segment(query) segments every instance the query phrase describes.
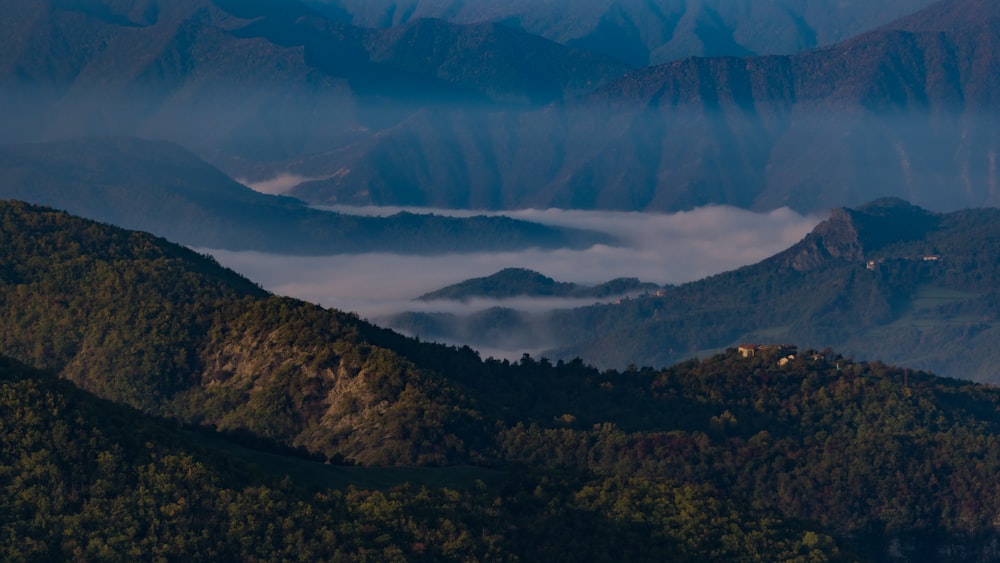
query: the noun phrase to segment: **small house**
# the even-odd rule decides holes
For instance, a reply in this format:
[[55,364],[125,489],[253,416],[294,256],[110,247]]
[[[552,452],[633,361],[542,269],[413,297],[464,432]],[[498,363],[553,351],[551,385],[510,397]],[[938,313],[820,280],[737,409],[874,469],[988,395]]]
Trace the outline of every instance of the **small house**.
[[743,344],[738,346],[737,351],[745,358],[751,358],[763,354],[773,354],[782,357],[786,357],[797,354],[797,346],[786,344]]

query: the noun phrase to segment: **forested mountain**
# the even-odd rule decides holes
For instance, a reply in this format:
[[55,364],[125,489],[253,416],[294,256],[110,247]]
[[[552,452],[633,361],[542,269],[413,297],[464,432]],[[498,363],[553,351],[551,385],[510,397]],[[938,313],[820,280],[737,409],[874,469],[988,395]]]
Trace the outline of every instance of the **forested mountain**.
[[502,217],[479,216],[465,219],[403,213],[388,217],[362,217],[312,209],[296,199],[256,193],[178,146],[163,142],[121,138],[113,139],[84,139],[0,147],[0,198],[52,206],[82,216],[128,228],[147,231],[194,247],[315,255],[381,251],[417,254],[533,248],[588,247],[598,242],[613,243],[609,236],[566,229],[559,229]]
[[879,358],[952,376],[990,382],[999,381],[996,367],[1000,362],[996,347],[1000,273],[1000,210],[989,208],[936,214],[898,200],[885,199],[854,209],[837,209],[802,242],[759,264],[667,289],[658,295],[548,314],[522,315],[494,308],[465,319],[447,314],[412,313],[385,320],[388,325],[422,337],[487,347],[509,334],[530,334],[536,343],[550,343],[552,357],[569,359],[578,356],[602,366],[623,366],[630,364],[663,365],[744,342],[794,342],[819,348],[830,346],[860,358]]
[[438,18],[460,23],[496,22],[548,38],[559,43],[605,54],[640,67],[694,56],[743,56],[757,54],[790,54],[810,48],[834,43],[911,13],[931,4],[933,0],[883,0],[876,2],[820,0],[792,0],[779,3],[744,0],[591,0],[584,2],[565,0],[541,2],[525,0],[309,0],[309,4],[336,19],[368,27],[395,27],[420,18]]
[[[993,484],[1000,457],[996,435],[1000,394],[993,388],[806,350],[781,366],[773,355],[744,358],[735,351],[661,370],[599,371],[580,362],[482,360],[470,350],[420,343],[370,325],[350,315],[267,294],[211,260],[159,239],[23,204],[0,204],[0,352],[43,366],[100,396],[176,420],[160,420],[96,398],[61,381],[0,358],[0,471],[8,477],[0,486],[0,548],[10,559],[127,559],[136,553],[202,559],[473,560],[636,561],[911,560],[994,561],[1000,496]],[[852,230],[827,225],[795,252],[774,259],[776,266],[803,273],[823,269],[808,257],[817,252],[888,260],[889,251],[933,240],[948,257],[947,238],[934,239],[934,224],[975,217],[952,218],[887,203],[850,213]],[[481,467],[383,475],[370,467],[340,468],[307,462],[301,455],[367,464],[440,465],[475,462]],[[925,228],[899,233],[892,222],[898,211]],[[378,492],[376,484],[401,480],[425,483]]]
[[[299,185],[292,193],[310,201],[347,201],[461,207],[548,207],[637,210],[676,210],[711,204],[729,204],[745,208],[770,209],[786,206],[805,211],[860,204],[879,196],[897,196],[938,211],[1000,203],[992,164],[1000,147],[996,135],[1000,40],[997,3],[987,0],[943,0],[917,15],[829,47],[786,56],[691,58],[631,72],[585,97],[534,112],[441,111],[413,119],[378,138],[357,143],[309,173],[323,179]],[[335,166],[351,172],[332,177]]]
[[573,283],[560,282],[534,271],[522,268],[507,268],[490,276],[471,279],[421,295],[418,299],[426,301],[439,300],[464,301],[477,298],[502,299],[517,297],[601,298],[645,291],[655,291],[659,288],[654,284],[641,282],[635,278],[620,278],[594,286],[588,287]]
[[[181,431],[173,424],[97,398],[65,382],[0,357],[0,413],[0,470],[5,477],[0,486],[0,555],[5,561],[183,559],[194,561],[466,561],[571,560],[612,561],[624,552],[634,561],[702,561],[706,557],[753,561],[761,555],[838,558],[839,550],[828,535],[741,505],[704,486],[590,478],[558,472],[516,470],[504,473],[478,468],[399,471],[395,478],[380,469],[335,467],[243,448],[209,432]],[[645,502],[625,515],[609,503],[640,496]],[[717,544],[690,532],[690,525],[721,539]],[[419,482],[429,474],[448,485]],[[404,477],[411,484],[389,486]]]

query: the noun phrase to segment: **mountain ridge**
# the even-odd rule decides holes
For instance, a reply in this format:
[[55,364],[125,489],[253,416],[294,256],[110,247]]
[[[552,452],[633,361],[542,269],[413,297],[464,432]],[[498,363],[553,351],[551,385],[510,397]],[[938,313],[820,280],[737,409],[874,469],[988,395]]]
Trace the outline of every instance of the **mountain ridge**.
[[588,246],[594,242],[612,240],[596,233],[558,229],[502,217],[479,216],[466,219],[402,213],[387,218],[363,217],[313,209],[293,198],[256,193],[180,147],[171,143],[127,138],[65,140],[38,144],[0,146],[0,198],[16,199],[57,207],[97,220],[152,232],[195,247],[311,255],[372,252],[376,251],[427,254],[536,247]]
[[837,208],[804,239],[784,251],[753,265],[617,303],[522,315],[506,310],[480,311],[467,316],[412,312],[383,320],[387,325],[426,338],[481,347],[520,334],[529,336],[512,342],[524,346],[548,343],[546,355],[558,360],[579,357],[598,366],[620,368],[627,364],[664,365],[694,356],[705,356],[745,342],[789,342],[818,349],[832,347],[858,358],[884,358],[948,376],[993,382],[997,376],[994,367],[1000,360],[990,342],[1000,330],[995,283],[1000,280],[1000,249],[995,245],[1000,209],[984,208],[936,214],[891,197],[852,209]]
[[[881,195],[899,197],[938,211],[998,204],[1000,193],[988,162],[1000,149],[996,131],[1000,67],[1000,33],[958,8],[975,5],[947,1],[906,21],[914,28],[950,6],[956,31],[913,33],[888,26],[831,46],[793,55],[744,58],[691,58],[630,72],[589,94],[537,111],[499,116],[463,110],[438,113],[432,125],[415,122],[401,125],[372,144],[339,154],[335,165],[352,173],[298,186],[289,193],[310,201],[389,205],[418,198],[426,206],[455,207],[470,201],[482,206],[674,211],[718,203],[763,211],[787,206],[802,212],[861,204]],[[444,193],[435,186],[463,186],[463,194]],[[429,169],[418,169],[415,162],[435,162]],[[478,129],[474,136],[458,132],[466,128]]]
[[539,3],[524,1],[501,2],[456,0],[449,1],[403,0],[366,1],[352,0],[313,0],[310,5],[340,21],[380,28],[397,27],[417,18],[434,17],[462,23],[496,22],[546,37],[557,42],[606,54],[638,66],[647,66],[689,56],[741,56],[755,54],[786,54],[834,42],[889,21],[929,4],[931,0],[913,0],[873,3],[787,2],[779,6],[756,2],[637,0],[597,1],[582,5],[570,1]]
[[416,298],[421,301],[445,300],[466,302],[471,299],[481,298],[488,299],[505,299],[517,297],[599,298],[623,295],[634,292],[656,290],[660,288],[654,284],[641,282],[636,278],[619,278],[594,286],[583,286],[575,283],[559,282],[538,272],[524,268],[506,268],[489,276],[470,279],[429,292]]

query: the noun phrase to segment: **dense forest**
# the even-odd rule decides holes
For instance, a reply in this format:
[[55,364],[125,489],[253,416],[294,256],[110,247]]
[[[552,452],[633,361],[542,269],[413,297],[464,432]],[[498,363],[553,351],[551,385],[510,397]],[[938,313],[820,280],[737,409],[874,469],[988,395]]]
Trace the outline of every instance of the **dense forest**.
[[[182,558],[198,561],[464,561],[573,560],[612,561],[625,552],[635,561],[682,560],[752,560],[762,551],[788,560],[823,561],[840,554],[831,537],[717,497],[708,487],[619,479],[597,480],[573,474],[515,469],[502,474],[480,469],[482,477],[457,488],[414,483],[371,489],[365,471],[355,470],[345,479],[317,464],[310,483],[295,482],[266,461],[266,454],[251,452],[239,456],[209,448],[206,434],[180,430],[172,424],[99,399],[61,380],[0,358],[0,473],[3,477],[0,499],[0,558],[6,561],[164,561]],[[625,512],[619,505],[623,499],[636,504]],[[694,537],[692,529],[709,535]]]
[[1000,389],[804,348],[792,359],[763,354],[746,359],[735,350],[661,369],[599,370],[579,360],[564,362],[526,356],[518,362],[482,359],[471,349],[424,343],[378,328],[352,315],[269,294],[206,257],[146,234],[131,232],[18,202],[0,204],[0,353],[14,359],[0,361],[0,504],[0,558],[16,560],[172,560],[280,560],[653,561],[998,561],[1000,492],[993,478],[1000,469]]

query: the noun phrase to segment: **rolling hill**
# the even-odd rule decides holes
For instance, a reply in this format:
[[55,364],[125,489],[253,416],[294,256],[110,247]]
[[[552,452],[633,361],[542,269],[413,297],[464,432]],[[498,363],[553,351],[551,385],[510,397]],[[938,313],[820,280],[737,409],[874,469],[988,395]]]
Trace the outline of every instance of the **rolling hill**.
[[451,300],[464,301],[477,298],[494,299],[503,299],[517,297],[601,298],[645,291],[655,291],[660,288],[654,284],[641,282],[634,278],[621,278],[590,287],[572,283],[558,282],[537,272],[521,268],[507,268],[490,276],[468,280],[421,295],[417,299],[425,301],[440,300]]

